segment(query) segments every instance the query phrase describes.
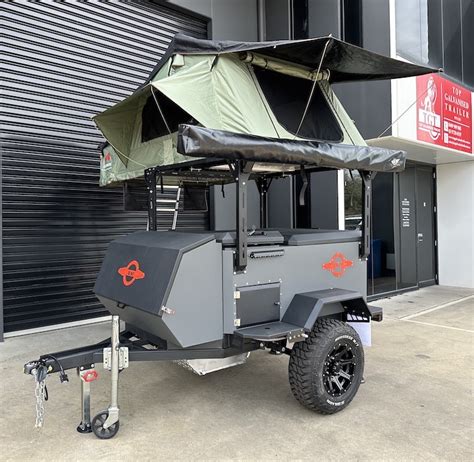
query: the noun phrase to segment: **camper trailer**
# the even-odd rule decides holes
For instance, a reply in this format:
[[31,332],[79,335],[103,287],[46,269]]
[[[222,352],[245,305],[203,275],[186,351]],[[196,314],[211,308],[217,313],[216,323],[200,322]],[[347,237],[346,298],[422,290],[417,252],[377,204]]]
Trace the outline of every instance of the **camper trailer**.
[[[35,377],[39,400],[43,399],[45,377],[57,372],[64,381],[67,369],[78,369],[82,386],[82,421],[77,430],[105,439],[115,436],[119,429],[118,374],[134,361],[172,360],[201,375],[244,363],[253,350],[289,355],[289,384],[294,397],[307,408],[327,415],[341,411],[354,399],[365,373],[363,343],[373,321],[382,321],[382,311],[366,303],[367,258],[370,251],[371,182],[377,172],[401,172],[405,166],[405,152],[368,146],[330,87],[332,83],[409,77],[429,73],[433,70],[378,55],[330,37],[293,41],[261,42],[216,42],[177,35],[147,81],[126,99],[93,118],[107,141],[101,148],[101,185],[105,187],[130,180],[143,181],[147,191],[148,224],[145,230],[125,236],[111,242],[93,290],[112,316],[112,336],[103,342],[78,349],[43,355],[25,365],[25,372]],[[303,179],[299,200],[303,200],[309,173],[330,169],[358,170],[363,180],[363,211],[360,230],[286,229],[268,228],[267,194],[273,183],[293,174]],[[208,186],[234,184],[236,192],[236,222],[232,230],[177,230],[178,208],[170,230],[160,230],[157,197],[164,186],[173,185],[180,191],[190,185]],[[97,376],[95,369],[100,362],[111,372],[111,406],[90,419],[90,385]],[[260,226],[249,228],[247,216],[248,183],[255,180],[260,194]],[[37,426],[42,424],[43,413],[37,416]]]

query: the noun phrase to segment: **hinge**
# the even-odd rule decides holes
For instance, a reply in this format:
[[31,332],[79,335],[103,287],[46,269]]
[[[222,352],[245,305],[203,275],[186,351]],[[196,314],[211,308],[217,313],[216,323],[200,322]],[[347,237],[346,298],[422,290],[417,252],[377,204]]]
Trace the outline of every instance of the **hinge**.
[[436,248],[437,244],[437,240],[434,241],[434,245]]
[[241,322],[240,318],[238,318],[234,320],[234,326],[236,327],[240,327],[241,323]]
[[240,299],[240,291],[236,290],[235,292],[234,290],[234,299]]
[[436,173],[437,172],[433,171],[433,179],[436,179]]
[[437,213],[437,207],[435,206],[433,207],[434,213]]

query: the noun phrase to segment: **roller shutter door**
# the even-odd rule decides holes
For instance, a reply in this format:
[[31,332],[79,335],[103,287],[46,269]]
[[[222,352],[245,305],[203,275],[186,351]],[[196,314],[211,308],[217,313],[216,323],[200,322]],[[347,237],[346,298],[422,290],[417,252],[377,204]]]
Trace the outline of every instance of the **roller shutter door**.
[[[106,313],[92,292],[93,284],[108,243],[118,236],[144,228],[146,221],[145,212],[124,212],[122,188],[98,189],[99,156],[97,146],[102,140],[90,117],[129,95],[144,79],[163,53],[174,34],[180,32],[202,38],[207,37],[207,22],[153,2],[107,2],[99,1],[77,2],[18,2],[0,3],[2,47],[1,101],[3,244],[3,293],[5,332],[20,330],[101,316]],[[177,224],[192,227],[208,227],[207,213],[195,212],[181,217]]]

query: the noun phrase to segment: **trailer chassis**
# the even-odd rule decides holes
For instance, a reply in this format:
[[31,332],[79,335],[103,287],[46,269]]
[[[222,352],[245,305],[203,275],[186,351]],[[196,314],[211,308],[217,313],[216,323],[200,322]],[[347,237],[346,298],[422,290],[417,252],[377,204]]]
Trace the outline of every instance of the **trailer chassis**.
[[[81,381],[81,421],[77,428],[77,432],[84,433],[94,432],[100,439],[108,439],[115,436],[119,428],[119,416],[120,412],[118,402],[119,378],[119,372],[128,367],[131,361],[173,361],[199,359],[221,359],[256,350],[266,346],[260,342],[250,341],[234,336],[227,343],[227,347],[217,348],[189,348],[171,349],[167,347],[166,342],[160,339],[149,340],[140,338],[130,330],[120,331],[120,317],[115,315],[111,317],[111,337],[96,344],[40,356],[38,360],[30,361],[24,365],[24,373],[34,377],[38,385],[44,386],[44,381],[49,374],[59,373],[61,382],[68,382],[66,370],[76,369]],[[104,368],[111,372],[111,382],[110,403],[107,409],[99,413],[91,420],[91,408],[90,404],[91,390],[91,383],[99,377],[95,366],[103,362]],[[274,352],[285,352],[284,346],[271,342],[267,344]],[[43,415],[37,417],[36,427],[41,427],[43,423]],[[47,393],[40,399],[47,400]],[[38,406],[43,409],[44,402]]]

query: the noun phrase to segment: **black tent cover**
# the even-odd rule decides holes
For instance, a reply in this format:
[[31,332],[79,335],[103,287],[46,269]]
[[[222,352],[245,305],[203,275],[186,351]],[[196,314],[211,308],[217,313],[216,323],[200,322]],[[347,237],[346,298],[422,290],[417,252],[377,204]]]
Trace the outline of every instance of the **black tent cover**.
[[394,59],[375,53],[345,42],[330,36],[300,40],[287,40],[260,42],[217,41],[199,39],[176,33],[165,54],[152,71],[146,82],[150,81],[171,55],[179,54],[188,55],[219,54],[253,51],[269,57],[275,58],[305,66],[313,70],[318,68],[326,44],[328,44],[322,65],[322,69],[328,69],[330,73],[330,79],[331,83],[354,81],[392,79],[421,75],[440,71],[436,69],[420,66]]
[[343,168],[382,172],[399,172],[404,170],[406,155],[405,151],[392,150],[376,147],[333,144],[324,142],[269,138],[254,135],[242,134],[182,124],[178,130],[178,141],[177,150],[182,154],[193,157],[201,157],[231,160],[244,160],[252,162],[260,162],[276,164],[294,164],[307,166],[333,168]]

